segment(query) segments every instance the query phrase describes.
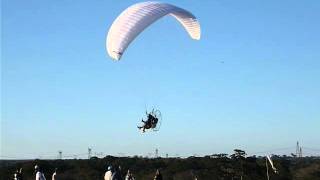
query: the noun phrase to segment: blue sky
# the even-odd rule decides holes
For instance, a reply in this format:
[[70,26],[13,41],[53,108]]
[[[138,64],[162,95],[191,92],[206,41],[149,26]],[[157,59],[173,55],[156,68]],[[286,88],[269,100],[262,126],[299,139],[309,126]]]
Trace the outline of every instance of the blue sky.
[[[145,155],[158,148],[161,155],[182,155],[222,153],[231,153],[234,148],[241,148],[251,153],[292,146],[292,150],[280,153],[289,153],[294,151],[295,142],[299,140],[302,146],[320,148],[320,49],[320,11],[320,2],[316,0],[301,1],[277,0],[261,1],[248,0],[240,1],[223,0],[207,1],[166,1],[190,11],[200,20],[202,31],[201,41],[192,41],[173,17],[164,17],[147,29],[133,42],[119,62],[113,62],[106,53],[105,46],[106,33],[115,18],[127,7],[139,1],[55,1],[33,0],[28,1],[4,0],[2,4],[1,74],[1,152],[2,156],[22,158],[56,155],[58,150],[62,150],[64,154],[76,154],[85,153],[88,147],[92,147],[93,151],[116,155],[119,153]],[[142,134],[138,132],[136,127],[146,108],[158,107],[164,116],[160,132]]]

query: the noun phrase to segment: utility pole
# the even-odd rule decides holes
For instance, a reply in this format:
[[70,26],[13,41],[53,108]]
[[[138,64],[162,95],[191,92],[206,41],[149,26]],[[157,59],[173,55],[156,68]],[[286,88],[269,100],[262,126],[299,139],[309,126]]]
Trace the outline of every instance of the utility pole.
[[267,161],[268,161],[266,156],[266,162],[265,161],[266,165],[266,169],[267,179],[269,180],[270,179],[269,174],[268,162]]

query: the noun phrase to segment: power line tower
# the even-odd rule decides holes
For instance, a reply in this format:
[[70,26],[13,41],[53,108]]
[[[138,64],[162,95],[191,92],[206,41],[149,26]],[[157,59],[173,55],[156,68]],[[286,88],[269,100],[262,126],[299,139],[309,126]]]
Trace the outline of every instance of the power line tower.
[[91,158],[92,150],[91,148],[88,148],[88,159],[90,159]]
[[61,161],[62,157],[62,151],[58,151],[58,159],[60,159]]
[[296,156],[297,158],[301,158],[302,156],[302,147],[300,146],[298,141],[297,140],[296,149]]
[[155,158],[158,158],[158,149],[156,149],[155,152]]
[[299,142],[297,140],[296,149],[296,157],[299,157],[300,153],[300,149]]
[[302,147],[300,147],[299,152],[299,156],[301,159],[302,155]]

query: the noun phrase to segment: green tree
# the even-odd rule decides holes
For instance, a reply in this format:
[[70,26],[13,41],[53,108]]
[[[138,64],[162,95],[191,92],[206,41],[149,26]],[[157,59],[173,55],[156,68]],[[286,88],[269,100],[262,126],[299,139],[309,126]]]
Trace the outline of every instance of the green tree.
[[243,179],[244,174],[243,165],[245,162],[245,160],[246,152],[242,150],[238,149],[234,149],[234,154],[230,155],[231,159],[234,161],[235,165],[234,169],[235,171],[236,176],[240,177],[241,180]]

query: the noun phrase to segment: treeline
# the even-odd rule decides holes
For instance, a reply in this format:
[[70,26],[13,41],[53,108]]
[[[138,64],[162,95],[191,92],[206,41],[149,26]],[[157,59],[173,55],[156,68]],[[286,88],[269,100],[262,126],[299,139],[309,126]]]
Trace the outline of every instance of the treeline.
[[[266,169],[266,161],[265,157],[254,157],[256,156],[246,157],[245,151],[239,150],[235,150],[234,154],[230,155],[224,154],[218,154],[202,157],[176,158],[153,158],[131,157],[119,157],[107,156],[104,158],[93,157],[85,160],[78,159],[58,160],[28,160],[22,161],[14,160],[2,160],[0,166],[0,174],[1,180],[13,179],[13,175],[16,169],[22,168],[24,180],[31,180],[35,179],[34,168],[36,164],[41,167],[47,179],[49,180],[55,168],[58,168],[58,175],[59,180],[103,180],[103,177],[109,165],[121,167],[123,177],[129,168],[138,180],[152,180],[155,173],[156,169],[160,169],[165,180],[193,180],[196,178],[199,180],[235,180],[239,179],[248,180],[264,180],[267,178]],[[269,166],[269,175],[271,180],[293,180],[291,179],[315,180],[320,179],[320,159],[315,157],[310,157],[298,158],[286,156],[271,156],[279,173],[275,174]]]

